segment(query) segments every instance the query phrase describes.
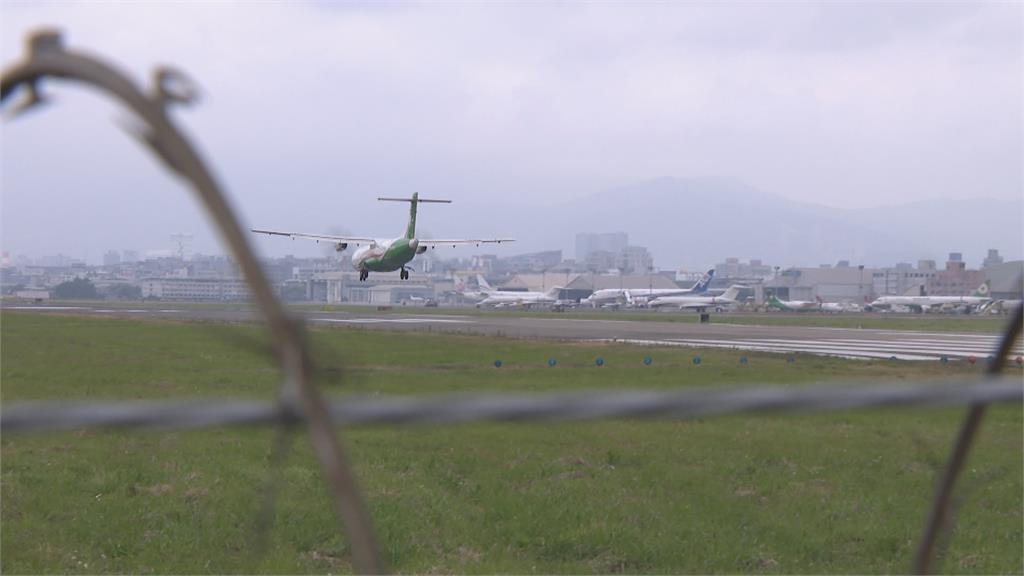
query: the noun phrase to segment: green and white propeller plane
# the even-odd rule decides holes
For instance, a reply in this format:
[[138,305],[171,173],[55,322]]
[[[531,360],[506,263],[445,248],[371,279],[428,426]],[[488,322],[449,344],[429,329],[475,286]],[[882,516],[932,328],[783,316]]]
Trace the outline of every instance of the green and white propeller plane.
[[360,274],[360,281],[365,281],[370,272],[388,272],[400,270],[400,278],[404,280],[409,278],[409,269],[407,265],[414,257],[438,246],[476,245],[494,243],[511,242],[515,239],[502,238],[498,239],[416,239],[416,223],[418,203],[451,203],[451,200],[445,200],[420,198],[416,192],[411,198],[391,198],[379,197],[378,201],[410,202],[410,215],[405,235],[394,239],[384,240],[365,237],[343,236],[251,229],[255,233],[281,236],[333,243],[338,253],[344,250],[351,244],[361,247],[352,255],[352,265]]

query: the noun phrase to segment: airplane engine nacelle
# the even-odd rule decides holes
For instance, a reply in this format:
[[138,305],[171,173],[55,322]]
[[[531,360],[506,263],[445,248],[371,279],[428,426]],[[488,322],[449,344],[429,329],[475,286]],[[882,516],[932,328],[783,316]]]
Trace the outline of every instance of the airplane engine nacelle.
[[416,254],[422,254],[427,251],[428,247],[429,246],[418,246],[416,249]]
[[335,244],[335,249],[337,252],[341,252],[345,250],[348,246],[348,245],[349,244],[340,242]]

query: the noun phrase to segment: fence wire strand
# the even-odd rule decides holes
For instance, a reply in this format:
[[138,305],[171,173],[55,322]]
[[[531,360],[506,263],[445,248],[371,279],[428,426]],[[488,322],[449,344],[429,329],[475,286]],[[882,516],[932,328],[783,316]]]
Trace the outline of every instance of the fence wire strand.
[[[582,392],[567,394],[496,394],[337,400],[328,408],[334,422],[344,425],[439,425],[490,421],[513,422],[555,422],[614,418],[687,419],[752,412],[816,412],[887,407],[920,407],[1024,401],[1024,386],[1018,377],[985,381],[959,380],[940,382],[913,382],[824,384],[802,387],[701,388],[667,391]],[[0,428],[4,432],[39,432],[91,428],[124,428],[185,429],[245,425],[296,424],[304,418],[300,409],[270,402],[212,399],[181,402],[135,403],[74,403],[61,402],[27,403],[3,409]]]

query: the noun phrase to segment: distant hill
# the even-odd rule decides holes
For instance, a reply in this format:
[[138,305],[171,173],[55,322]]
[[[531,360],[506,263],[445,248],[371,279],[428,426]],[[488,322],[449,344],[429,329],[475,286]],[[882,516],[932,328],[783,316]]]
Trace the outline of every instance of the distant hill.
[[[930,258],[943,263],[951,251],[963,252],[970,266],[978,266],[989,248],[998,248],[1006,258],[1021,258],[1024,205],[1021,201],[983,200],[937,200],[866,210],[848,210],[795,202],[745,185],[722,181],[663,178],[603,192],[564,206],[565,222],[578,231],[624,230],[630,234],[630,243],[649,247],[658,266],[696,269],[731,256],[759,258],[773,265],[813,266],[843,260],[871,266]],[[605,228],[598,227],[601,222],[613,223]]]
[[[460,201],[455,206],[424,211],[421,226],[423,233],[449,237],[465,235],[511,235],[518,239],[516,243],[493,250],[501,256],[561,248],[566,258],[575,258],[575,235],[580,232],[628,232],[631,244],[648,247],[658,267],[698,270],[734,255],[742,259],[758,258],[773,266],[815,266],[847,259],[854,265],[881,266],[929,258],[943,265],[950,251],[962,252],[969,267],[978,267],[989,248],[998,248],[1006,260],[1024,258],[1024,204],[1019,200],[935,200],[871,209],[849,210],[797,202],[739,183],[724,180],[660,178],[593,194],[570,202],[546,206],[524,206],[511,203],[500,205]],[[397,214],[389,212],[389,229],[398,234]]]

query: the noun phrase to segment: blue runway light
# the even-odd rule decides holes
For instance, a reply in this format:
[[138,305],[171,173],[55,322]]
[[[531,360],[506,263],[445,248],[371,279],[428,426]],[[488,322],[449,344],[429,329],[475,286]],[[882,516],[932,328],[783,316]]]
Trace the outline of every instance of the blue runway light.
[[499,369],[502,365],[502,361],[500,360],[495,360],[494,362],[494,366]]
[[944,364],[947,364],[949,360],[947,356],[944,355],[940,357],[940,362]]
[[653,361],[653,359],[649,356],[648,356],[643,359],[643,363],[646,365],[651,365]]
[[788,357],[787,358],[787,362],[790,363],[794,363],[796,360],[795,356],[790,356]]
[[556,366],[557,362],[555,358],[550,358],[547,362],[547,363],[549,367],[553,367]]
[[739,363],[742,364],[747,364],[748,362],[748,358],[745,356],[741,356],[739,360]]
[[598,366],[603,366],[604,364],[604,359],[600,357],[599,357],[595,360],[595,364]]
[[701,357],[699,356],[695,356],[693,359],[693,363],[694,365],[698,365],[701,364]]

